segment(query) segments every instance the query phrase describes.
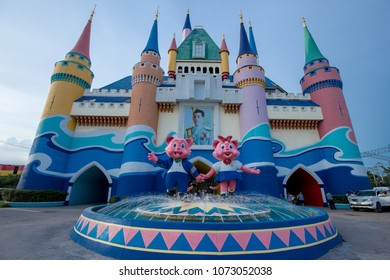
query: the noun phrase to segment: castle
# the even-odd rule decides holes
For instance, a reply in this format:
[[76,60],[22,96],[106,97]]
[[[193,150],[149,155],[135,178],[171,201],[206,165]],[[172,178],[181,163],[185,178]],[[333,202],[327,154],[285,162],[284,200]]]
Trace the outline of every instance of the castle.
[[260,65],[252,26],[246,31],[241,15],[239,38],[235,38],[239,47],[239,53],[234,55],[237,65],[236,70],[229,69],[229,51],[224,37],[218,46],[204,28],[191,28],[190,15],[186,14],[181,43],[178,47],[175,36],[168,50],[167,74],[160,65],[161,56],[158,44],[158,15],[154,20],[145,49],[141,53],[140,61],[133,66],[133,74],[98,89],[91,89],[93,75],[89,51],[93,12],[74,48],[66,54],[65,59],[57,62],[51,77],[51,86],[28,161],[18,187],[20,189],[54,189],[68,191],[67,204],[103,203],[113,196],[123,197],[152,192],[165,193],[163,170],[147,160],[147,154],[152,151],[160,157],[164,157],[165,139],[168,135],[193,138],[194,143],[190,160],[202,173],[206,173],[216,160],[212,157],[211,141],[219,135],[230,135],[239,140],[240,161],[247,166],[261,169],[261,175],[242,174],[243,180],[237,187],[238,192],[256,192],[278,197],[282,195],[304,193],[306,205],[323,206],[326,202],[325,193],[343,194],[350,190],[357,190],[370,186],[365,172],[342,90],[343,85],[338,69],[330,65],[317,46],[303,18],[304,43],[306,52],[303,76],[301,80],[302,93],[296,94],[288,93],[265,75],[265,71]]

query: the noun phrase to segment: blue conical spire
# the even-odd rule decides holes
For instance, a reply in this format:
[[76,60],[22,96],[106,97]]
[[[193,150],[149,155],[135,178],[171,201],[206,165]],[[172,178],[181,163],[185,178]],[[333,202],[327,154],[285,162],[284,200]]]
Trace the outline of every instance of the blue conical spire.
[[249,36],[250,46],[253,52],[257,55],[258,55],[256,44],[253,33],[251,23],[249,20]]
[[240,41],[239,52],[238,57],[244,54],[254,54],[254,53],[249,43],[249,42],[245,28],[243,23],[242,16],[241,14],[240,19]]
[[158,41],[158,28],[157,23],[158,13],[157,11],[156,17],[153,24],[148,41],[146,46],[143,52],[148,51],[153,51],[159,54]]
[[187,11],[187,13],[185,21],[183,28],[184,31],[184,29],[188,29],[192,30],[191,24],[190,21],[189,11]]

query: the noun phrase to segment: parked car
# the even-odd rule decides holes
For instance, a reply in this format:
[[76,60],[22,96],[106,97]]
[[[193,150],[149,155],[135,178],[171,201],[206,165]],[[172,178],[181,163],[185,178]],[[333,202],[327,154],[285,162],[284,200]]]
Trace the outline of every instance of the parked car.
[[390,207],[390,188],[377,188],[366,190],[361,190],[349,196],[348,197],[350,208],[357,212],[360,209],[370,209],[375,210],[380,213],[383,207]]

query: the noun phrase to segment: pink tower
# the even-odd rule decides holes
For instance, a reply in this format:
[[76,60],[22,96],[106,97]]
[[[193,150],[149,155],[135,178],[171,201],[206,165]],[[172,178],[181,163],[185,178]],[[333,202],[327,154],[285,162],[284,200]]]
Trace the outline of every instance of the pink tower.
[[331,67],[328,60],[322,55],[306,25],[305,21],[303,18],[304,38],[305,42],[306,60],[304,68],[304,75],[300,82],[303,93],[311,95],[311,99],[321,107],[324,119],[319,124],[319,136],[322,138],[331,131],[337,128],[344,127],[348,127],[352,130],[349,135],[350,139],[356,143],[356,139],[342,90],[343,86],[339,71],[336,67]]

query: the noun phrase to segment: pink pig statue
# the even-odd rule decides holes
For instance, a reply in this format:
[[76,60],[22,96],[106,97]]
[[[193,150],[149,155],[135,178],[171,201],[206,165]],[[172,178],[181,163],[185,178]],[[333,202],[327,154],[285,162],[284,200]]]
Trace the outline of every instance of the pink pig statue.
[[[254,174],[260,174],[260,170],[256,168],[249,168],[245,166],[239,161],[234,159],[239,156],[238,145],[238,140],[231,140],[233,136],[229,136],[225,138],[221,136],[217,136],[220,140],[215,140],[211,143],[214,149],[213,156],[220,161],[212,165],[211,169],[208,173],[204,175],[204,179],[208,179],[217,171],[217,175],[215,179],[216,182],[220,183],[219,186],[221,191],[221,195],[226,195],[229,191],[229,194],[234,194],[237,180],[242,180],[241,174],[236,170],[241,170],[247,173]],[[212,189],[219,188],[217,187]]]
[[159,166],[168,170],[165,176],[165,182],[167,190],[167,194],[173,196],[176,192],[176,186],[178,186],[179,195],[184,195],[187,191],[189,179],[189,173],[191,173],[195,178],[197,182],[203,181],[204,175],[199,173],[193,165],[187,158],[191,153],[190,147],[192,146],[192,140],[190,139],[175,138],[171,136],[166,137],[166,142],[168,145],[165,150],[167,155],[170,157],[166,160],[159,159],[154,153],[148,153],[148,159],[155,163]]

